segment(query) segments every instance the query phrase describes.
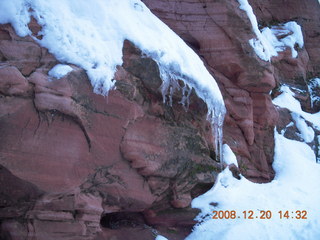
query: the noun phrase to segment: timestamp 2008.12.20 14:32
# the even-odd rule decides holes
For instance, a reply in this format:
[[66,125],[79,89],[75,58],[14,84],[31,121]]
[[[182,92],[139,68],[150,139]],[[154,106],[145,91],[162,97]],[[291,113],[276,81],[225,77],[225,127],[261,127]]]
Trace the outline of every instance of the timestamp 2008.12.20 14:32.
[[234,210],[220,210],[218,211],[213,211],[212,219],[252,219],[271,219],[276,217],[280,219],[307,219],[307,214],[308,214],[306,210],[297,210],[293,211],[287,210],[282,210],[275,212],[273,212],[269,210],[259,210],[255,211],[251,210],[247,210],[240,212],[240,213]]

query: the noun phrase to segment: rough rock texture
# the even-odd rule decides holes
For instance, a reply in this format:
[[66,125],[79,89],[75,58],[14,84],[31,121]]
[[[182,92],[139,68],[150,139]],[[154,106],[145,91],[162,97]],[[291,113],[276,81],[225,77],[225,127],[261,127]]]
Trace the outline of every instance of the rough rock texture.
[[[278,120],[279,114],[271,102],[270,90],[276,93],[277,87],[280,83],[287,83],[306,91],[306,82],[310,77],[319,75],[320,57],[318,44],[320,39],[319,16],[319,3],[315,0],[302,1],[298,2],[293,0],[249,0],[257,17],[260,27],[274,25],[294,20],[298,22],[302,27],[305,40],[305,47],[299,50],[298,58],[292,59],[290,48],[281,53],[270,62],[263,61],[256,56],[248,41],[255,37],[249,20],[245,12],[239,9],[239,4],[237,0],[226,1],[196,0],[180,1],[174,0],[166,1],[142,0],[146,5],[163,21],[177,33],[201,56],[215,77],[222,92],[228,113],[225,120],[224,133],[224,139],[236,154],[241,173],[249,179],[259,182],[267,182],[273,179],[274,173],[272,167],[274,142],[273,137],[273,129]],[[304,108],[311,111],[308,93],[304,92],[302,98]]]
[[[187,113],[178,102],[181,96],[177,93],[174,97],[174,107],[162,104],[162,96],[159,89],[161,82],[157,65],[152,59],[142,57],[140,50],[135,48],[130,42],[126,41],[123,48],[124,64],[119,67],[115,77],[117,90],[111,91],[107,97],[94,94],[86,74],[83,70],[73,66],[73,71],[60,80],[49,78],[47,72],[58,62],[47,51],[36,44],[30,37],[19,38],[8,24],[1,26],[0,54],[4,56],[0,65],[0,161],[1,166],[0,187],[0,236],[5,239],[54,239],[92,239],[97,236],[121,239],[128,239],[123,235],[117,235],[119,231],[103,233],[103,229],[110,229],[113,225],[143,230],[147,240],[157,231],[151,226],[164,226],[177,227],[175,236],[186,236],[195,222],[191,221],[198,212],[193,210],[180,210],[181,217],[173,221],[175,214],[162,214],[163,210],[188,208],[192,198],[206,191],[213,183],[216,175],[221,168],[219,164],[212,159],[214,155],[210,125],[206,120],[206,105],[193,93],[190,99],[190,108]],[[130,226],[123,224],[132,213],[141,215],[140,223],[135,217]],[[115,224],[101,219],[108,219],[108,214],[117,214]]]
[[[189,208],[191,200],[211,187],[221,167],[216,161],[210,125],[206,120],[206,105],[192,92],[188,112],[178,103],[181,98],[180,93],[175,93],[172,107],[162,103],[162,97],[159,88],[161,84],[158,67],[153,60],[145,57],[127,40],[123,45],[124,61],[116,73],[116,90],[111,91],[107,97],[94,94],[85,72],[76,66],[72,66],[73,71],[60,80],[48,78],[47,73],[58,61],[45,49],[36,44],[31,37],[19,38],[9,25],[0,25],[0,239],[18,240],[23,239],[43,240],[52,239],[84,240],[95,239],[153,239],[158,232],[173,240],[183,239],[190,231],[197,211]],[[320,6],[316,0],[297,1],[291,0],[250,0],[261,27],[294,20],[302,26],[306,46],[298,51],[298,58],[292,60],[289,48],[267,63],[257,57],[248,42],[254,35],[248,18],[236,0],[191,0],[185,1],[169,0],[144,0],[148,7],[188,43],[201,57],[218,82],[228,111],[224,126],[224,140],[237,155],[239,170],[233,165],[229,167],[235,177],[240,178],[239,173],[256,182],[267,182],[273,179],[272,161],[274,148],[273,131],[275,125],[290,138],[299,140],[296,128],[285,128],[292,119],[288,110],[274,108],[270,97],[278,95],[278,85],[285,83],[305,91],[296,91],[296,96],[301,102],[305,110],[312,112],[307,87],[308,80],[320,75],[320,50],[318,46],[320,38],[319,14]],[[28,24],[35,37],[42,39],[38,34],[41,28],[34,19]],[[316,147],[320,144],[316,141],[312,144]]]

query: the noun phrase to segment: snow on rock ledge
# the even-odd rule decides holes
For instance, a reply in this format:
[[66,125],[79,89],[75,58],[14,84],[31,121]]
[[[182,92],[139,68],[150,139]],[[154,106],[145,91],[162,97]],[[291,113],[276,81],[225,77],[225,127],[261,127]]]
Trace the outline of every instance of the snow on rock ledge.
[[[206,193],[193,200],[192,207],[200,209],[201,212],[197,219],[199,223],[185,240],[212,239],[219,239],[223,240],[238,239],[246,239],[250,240],[261,239],[265,240],[286,239],[318,239],[320,232],[319,208],[320,194],[320,190],[317,186],[320,176],[320,166],[315,163],[315,156],[312,150],[306,143],[290,140],[275,131],[275,138],[276,144],[274,161],[273,166],[276,171],[276,176],[274,180],[267,184],[258,184],[250,182],[244,178],[240,180],[233,178],[231,172],[227,169],[220,173],[214,187]],[[234,212],[238,217],[231,219],[222,218],[212,219],[212,211]],[[262,219],[260,214],[265,211],[270,211],[272,215],[270,219]],[[294,214],[300,211],[304,211],[308,214],[306,219],[302,219]],[[244,210],[247,214],[249,208],[255,216],[251,220],[244,216]],[[284,217],[280,218],[279,211],[286,212],[291,215],[288,218]],[[212,203],[217,203],[214,207]]]
[[314,78],[310,80],[309,79],[308,87],[309,95],[310,93],[311,107],[312,107],[320,105],[320,94],[319,96],[320,90],[320,78]]
[[52,68],[48,73],[49,76],[54,78],[59,79],[65,76],[73,70],[69,65],[62,64],[58,64]]
[[278,52],[284,51],[288,46],[291,50],[293,58],[297,58],[298,54],[295,48],[296,44],[301,48],[302,48],[304,44],[303,39],[301,28],[296,22],[292,21],[281,25],[263,28],[261,31],[260,39],[253,39],[249,40],[250,45],[253,47],[256,53],[261,59],[270,61],[270,58],[278,55]]
[[208,107],[208,116],[222,126],[225,110],[222,97],[217,84],[200,59],[177,35],[155,16],[151,12],[140,0],[127,0],[123,1],[113,0],[106,1],[98,0],[91,1],[61,0],[58,5],[55,0],[42,1],[38,0],[14,0],[0,2],[0,24],[11,23],[20,36],[32,35],[27,25],[32,15],[42,27],[40,34],[44,37],[40,40],[34,38],[38,43],[47,48],[61,62],[74,64],[85,69],[91,81],[95,93],[106,95],[114,86],[114,74],[118,65],[122,65],[122,48],[124,39],[128,39],[141,49],[145,55],[151,57],[158,63],[163,81],[163,91],[165,95],[171,88],[172,82],[181,78],[190,88],[194,88],[198,96],[206,102]]
[[301,49],[304,45],[303,36],[300,26],[296,22],[292,21],[288,22],[284,24],[280,24],[276,26],[266,27],[260,31],[259,29],[257,20],[251,7],[247,0],[237,0],[240,4],[240,9],[244,10],[247,14],[250,21],[252,25],[252,28],[257,38],[251,39],[250,38],[249,42],[255,52],[262,60],[266,61],[270,61],[272,57],[277,56],[279,52],[284,51],[288,46],[291,50],[293,58],[297,58],[298,54],[295,48],[297,44]]
[[[277,97],[273,100],[273,104],[283,108],[287,108],[291,112],[296,114],[296,118],[301,117],[308,121],[312,124],[315,129],[320,130],[320,112],[312,114],[305,112],[302,110],[300,102],[295,98],[295,94],[291,90],[289,86],[285,85],[281,86],[280,91],[283,93]],[[305,133],[306,136],[309,133]]]

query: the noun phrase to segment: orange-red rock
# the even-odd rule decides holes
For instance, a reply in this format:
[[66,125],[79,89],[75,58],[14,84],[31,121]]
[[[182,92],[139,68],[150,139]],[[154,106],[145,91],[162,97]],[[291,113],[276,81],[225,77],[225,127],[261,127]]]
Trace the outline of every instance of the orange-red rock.
[[[115,75],[117,90],[111,91],[107,97],[94,94],[85,72],[76,66],[72,66],[73,71],[60,80],[49,78],[47,73],[58,61],[30,37],[22,38],[16,35],[10,25],[0,25],[0,32],[0,178],[0,239],[7,239],[87,239],[126,239],[130,233],[131,239],[154,239],[152,233],[157,229],[161,233],[167,228],[173,229],[172,239],[183,239],[191,228],[196,211],[187,210],[191,200],[211,187],[220,168],[220,164],[214,161],[214,149],[210,126],[206,119],[206,105],[192,92],[188,113],[178,103],[180,95],[175,92],[173,107],[163,104],[159,89],[161,82],[157,65],[152,59],[141,57],[141,51],[125,40],[123,48],[124,62]],[[197,52],[217,81],[224,98],[227,110],[224,127],[224,140],[236,154],[239,167],[229,166],[236,178],[240,172],[249,179],[258,182],[267,182],[273,179],[274,173],[272,166],[274,147],[273,131],[276,124],[284,128],[290,119],[289,113],[275,108],[271,101],[271,95],[277,94],[278,83],[287,83],[305,90],[307,78],[320,72],[320,52],[318,44],[320,36],[319,17],[320,6],[316,0],[297,1],[291,0],[249,0],[261,26],[265,26],[294,19],[302,26],[306,46],[298,51],[298,58],[292,60],[290,48],[283,52],[269,62],[265,62],[258,58],[247,41],[254,37],[249,19],[244,11],[240,10],[238,1],[211,1],[144,0],[154,13],[166,23]],[[307,95],[299,94],[299,98],[304,108],[312,111]],[[41,28],[33,19],[29,26],[36,38]],[[294,128],[286,134],[294,136]]]

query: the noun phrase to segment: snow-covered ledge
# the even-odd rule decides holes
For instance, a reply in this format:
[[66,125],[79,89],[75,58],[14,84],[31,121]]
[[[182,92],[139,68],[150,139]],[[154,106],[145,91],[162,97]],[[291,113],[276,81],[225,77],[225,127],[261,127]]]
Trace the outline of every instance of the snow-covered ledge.
[[[56,0],[48,0],[44,1],[36,0],[12,0],[0,2],[0,24],[11,23],[19,36],[32,35],[28,25],[32,15],[42,27],[40,34],[44,37],[40,40],[33,37],[40,45],[47,48],[60,62],[73,64],[85,69],[93,87],[95,93],[107,95],[109,90],[113,89],[115,83],[113,79],[118,65],[122,65],[122,49],[124,40],[130,40],[147,56],[153,58],[158,64],[163,82],[162,89],[163,95],[172,94],[171,89],[178,85],[176,80],[183,80],[190,90],[194,88],[197,95],[206,102],[208,109],[208,119],[211,123],[216,140],[215,144],[218,151],[218,156],[222,155],[222,126],[226,110],[221,93],[215,80],[208,71],[199,57],[184,41],[159,19],[139,0],[113,0],[103,1],[95,0],[89,1],[67,0],[59,0],[58,5]],[[182,99],[183,104],[186,99]]]
[[296,22],[292,21],[274,26],[266,27],[261,30],[259,28],[257,20],[252,8],[247,0],[237,0],[240,4],[240,9],[246,12],[249,19],[251,23],[253,31],[256,35],[256,38],[250,39],[249,44],[251,45],[258,57],[265,61],[270,61],[272,57],[277,56],[279,52],[283,51],[287,48],[290,48],[292,53],[292,57],[295,58],[299,55],[298,54],[294,46],[298,45],[301,49],[304,45],[303,34],[300,26]]

